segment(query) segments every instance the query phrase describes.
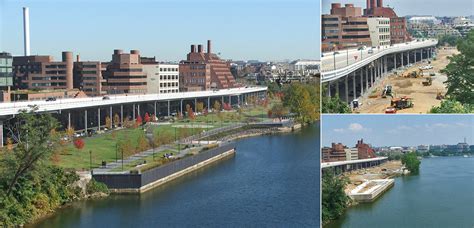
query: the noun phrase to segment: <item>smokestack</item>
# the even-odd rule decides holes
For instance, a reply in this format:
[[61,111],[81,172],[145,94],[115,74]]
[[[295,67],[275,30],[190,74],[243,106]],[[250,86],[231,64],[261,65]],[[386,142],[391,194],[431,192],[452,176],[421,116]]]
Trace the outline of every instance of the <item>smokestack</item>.
[[377,0],[377,7],[383,7],[383,0]]
[[30,54],[30,41],[29,22],[29,8],[27,7],[23,7],[23,12],[24,38],[24,54],[25,56],[29,56]]
[[198,45],[198,52],[201,53],[202,53],[203,50],[202,49],[203,46],[202,45]]
[[76,55],[76,62],[80,62],[80,55]]
[[207,43],[207,51],[209,54],[212,53],[211,44],[211,40],[208,40]]
[[195,45],[191,45],[191,53],[194,53],[195,51]]

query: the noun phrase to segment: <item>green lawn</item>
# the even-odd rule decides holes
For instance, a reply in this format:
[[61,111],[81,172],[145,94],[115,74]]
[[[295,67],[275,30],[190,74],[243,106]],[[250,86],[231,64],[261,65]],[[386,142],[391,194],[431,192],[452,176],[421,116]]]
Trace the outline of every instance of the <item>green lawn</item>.
[[[92,153],[92,167],[96,168],[100,166],[102,161],[111,162],[115,161],[117,156],[121,160],[121,153],[116,153],[116,144],[119,142],[129,141],[132,148],[137,148],[140,135],[144,135],[144,130],[140,127],[137,128],[123,129],[111,131],[91,137],[83,138],[85,145],[83,149],[79,150],[75,148],[72,142],[67,145],[65,151],[59,155],[59,160],[58,165],[65,168],[70,168],[78,170],[89,170],[90,162],[90,150]],[[267,118],[267,111],[276,101],[272,101],[267,108],[259,107],[245,108],[241,115],[237,112],[232,112],[210,113],[206,116],[202,115],[198,116],[192,121],[188,119],[179,120],[172,124],[166,125],[153,126],[153,131],[158,135],[167,135],[174,139],[175,135],[175,129],[177,129],[177,138],[179,138],[179,133],[180,129],[187,129],[190,134],[198,134],[202,131],[236,123],[248,121],[262,120]],[[178,145],[172,145],[172,147],[177,149]],[[137,164],[131,164],[134,166]]]

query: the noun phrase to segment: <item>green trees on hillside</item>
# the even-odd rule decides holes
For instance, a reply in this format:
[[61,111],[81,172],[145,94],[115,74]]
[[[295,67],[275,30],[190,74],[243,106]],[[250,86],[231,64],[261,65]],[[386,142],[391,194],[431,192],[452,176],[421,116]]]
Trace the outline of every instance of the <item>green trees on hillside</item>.
[[[447,87],[447,101],[443,101],[443,104],[438,108],[434,108],[430,111],[433,113],[438,113],[444,111],[444,113],[451,113],[449,109],[451,107],[458,108],[460,112],[473,112],[474,100],[474,29],[468,33],[467,38],[460,40],[457,44],[457,49],[461,52],[459,54],[448,57],[450,62],[441,72],[446,74],[448,79],[445,83]],[[455,107],[460,105],[464,107]],[[457,106],[456,102],[460,103]]]
[[409,171],[413,174],[418,174],[419,172],[419,167],[422,161],[418,160],[417,155],[416,153],[408,153],[404,155],[403,155],[401,159],[402,162]]
[[288,108],[295,116],[296,120],[301,123],[310,123],[315,121],[319,119],[319,103],[319,84],[311,84],[293,83],[284,89],[284,95],[282,100],[284,106]]
[[350,202],[350,198],[346,194],[344,190],[347,184],[348,180],[345,178],[336,176],[330,172],[325,172],[322,177],[321,185],[322,193],[321,207],[322,213],[322,220],[323,224],[336,219],[342,215]]

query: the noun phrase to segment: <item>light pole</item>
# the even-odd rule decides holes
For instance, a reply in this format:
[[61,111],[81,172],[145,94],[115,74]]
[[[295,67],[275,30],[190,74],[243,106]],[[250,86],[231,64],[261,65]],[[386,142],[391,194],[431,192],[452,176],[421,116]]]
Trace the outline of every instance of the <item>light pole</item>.
[[89,150],[90,158],[90,166],[91,176],[93,174],[92,165],[92,150]]

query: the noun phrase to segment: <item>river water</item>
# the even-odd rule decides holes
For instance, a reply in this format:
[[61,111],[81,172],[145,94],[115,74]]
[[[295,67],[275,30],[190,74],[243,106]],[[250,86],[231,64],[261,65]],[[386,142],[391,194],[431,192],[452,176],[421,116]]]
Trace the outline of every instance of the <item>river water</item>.
[[46,228],[63,227],[177,227],[190,226],[195,227],[210,226],[215,227],[244,226],[291,227],[298,226],[319,227],[319,185],[319,125],[314,125],[296,133],[255,137],[238,141],[236,155],[140,195],[117,195],[102,199],[77,202],[68,207],[62,209],[54,215],[33,226]]
[[423,159],[421,165],[419,175],[395,178],[395,186],[383,195],[378,200],[373,203],[365,204],[360,204],[347,210],[343,217],[327,226],[331,228],[336,227],[382,227],[387,228],[394,227],[431,227],[429,228],[439,227],[474,228],[474,157],[467,158],[459,157],[437,157]]

